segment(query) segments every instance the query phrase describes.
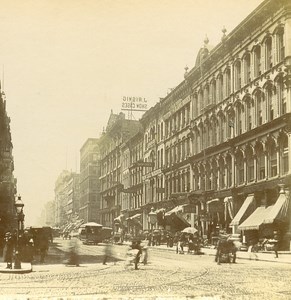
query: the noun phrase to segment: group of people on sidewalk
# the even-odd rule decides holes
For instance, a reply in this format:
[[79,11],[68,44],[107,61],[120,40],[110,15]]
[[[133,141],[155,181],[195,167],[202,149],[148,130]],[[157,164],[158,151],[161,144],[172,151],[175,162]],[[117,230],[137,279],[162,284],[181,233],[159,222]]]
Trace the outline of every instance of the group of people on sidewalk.
[[17,255],[22,262],[33,262],[35,256],[39,254],[40,258],[40,262],[43,263],[47,252],[49,247],[49,241],[48,237],[42,234],[34,235],[27,230],[20,234],[15,230],[12,234],[10,230],[5,233],[3,246],[3,259],[7,264],[6,268],[12,269],[12,263],[15,256]]

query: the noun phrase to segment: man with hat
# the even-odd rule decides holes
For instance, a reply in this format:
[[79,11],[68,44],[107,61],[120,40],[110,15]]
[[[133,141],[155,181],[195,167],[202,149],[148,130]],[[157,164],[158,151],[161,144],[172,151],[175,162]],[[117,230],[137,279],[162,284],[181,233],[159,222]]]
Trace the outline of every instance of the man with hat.
[[5,235],[4,240],[4,247],[3,254],[4,260],[7,264],[7,269],[12,269],[13,249],[14,251],[14,241],[11,232],[7,232]]

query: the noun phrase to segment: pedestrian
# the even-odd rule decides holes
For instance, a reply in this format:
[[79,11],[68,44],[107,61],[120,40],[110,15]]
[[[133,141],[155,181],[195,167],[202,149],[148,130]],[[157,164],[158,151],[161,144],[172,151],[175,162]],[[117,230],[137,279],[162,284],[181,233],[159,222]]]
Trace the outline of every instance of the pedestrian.
[[74,265],[78,267],[79,266],[79,262],[78,247],[78,243],[76,239],[72,239],[70,242],[70,245],[69,258],[66,264],[69,265]]
[[184,246],[186,242],[186,238],[184,234],[182,233],[181,232],[178,243],[177,244],[176,253],[179,254],[184,254]]
[[103,261],[103,265],[106,265],[109,258],[110,259],[112,256],[112,245],[110,243],[106,243],[106,244],[104,248],[104,254]]
[[4,242],[4,248],[3,252],[4,262],[8,263],[6,269],[12,269],[12,263],[14,247],[14,240],[12,236],[11,232],[7,232],[5,235]]
[[45,257],[47,253],[49,247],[49,243],[48,238],[44,235],[43,231],[40,235],[39,240],[39,245],[38,243],[40,254],[40,262],[43,263],[44,263]]
[[252,258],[253,255],[255,258],[255,260],[258,260],[257,250],[256,248],[256,244],[255,240],[251,240],[248,249],[249,260],[253,259]]
[[138,263],[139,263],[142,252],[141,241],[139,240],[136,241],[132,241],[132,245],[131,248],[134,249],[138,250],[135,256],[134,262],[135,268],[136,271],[138,268]]
[[275,254],[275,258],[278,258],[278,250],[279,246],[278,248],[279,244],[279,236],[278,231],[274,231],[274,235],[273,240],[274,247],[273,247]]

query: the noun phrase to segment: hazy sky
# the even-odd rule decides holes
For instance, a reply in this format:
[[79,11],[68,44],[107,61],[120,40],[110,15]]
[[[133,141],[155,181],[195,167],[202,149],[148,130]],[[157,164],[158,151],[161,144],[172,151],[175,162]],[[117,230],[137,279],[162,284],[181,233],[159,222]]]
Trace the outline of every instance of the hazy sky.
[[4,69],[4,84],[2,75],[2,86],[6,95],[8,113],[11,118],[11,128],[15,169],[14,174],[18,181],[17,188],[25,204],[25,225],[34,225],[45,203],[54,199],[54,184],[61,171],[66,168],[75,171],[79,171],[79,150],[88,137],[98,137],[106,125],[111,109],[118,114],[121,110],[122,96],[144,96],[152,106],[172,88],[178,85],[183,79],[184,67],[193,68],[197,53],[207,34],[210,44],[217,45],[221,40],[223,26],[230,32],[251,12],[260,4],[262,0],[130,0],[113,1],[107,0],[20,0],[6,1],[0,0],[0,68]]

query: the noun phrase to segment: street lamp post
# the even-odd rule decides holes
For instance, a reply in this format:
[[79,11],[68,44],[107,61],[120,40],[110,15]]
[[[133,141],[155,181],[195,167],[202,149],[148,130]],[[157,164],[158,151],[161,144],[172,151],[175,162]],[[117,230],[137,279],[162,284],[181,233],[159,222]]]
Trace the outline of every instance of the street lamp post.
[[[154,213],[154,207],[152,207],[151,210],[148,215],[149,216],[149,220],[151,225],[151,237],[152,237],[151,239],[153,240],[153,228],[157,221],[157,215],[155,211]],[[151,242],[152,244],[152,241]]]
[[23,232],[23,226],[24,218],[23,209],[24,205],[21,199],[21,196],[18,196],[18,198],[15,202],[14,205],[16,210],[17,218],[17,233],[15,257],[14,269],[21,269],[21,262],[19,252],[19,235],[22,230]]

